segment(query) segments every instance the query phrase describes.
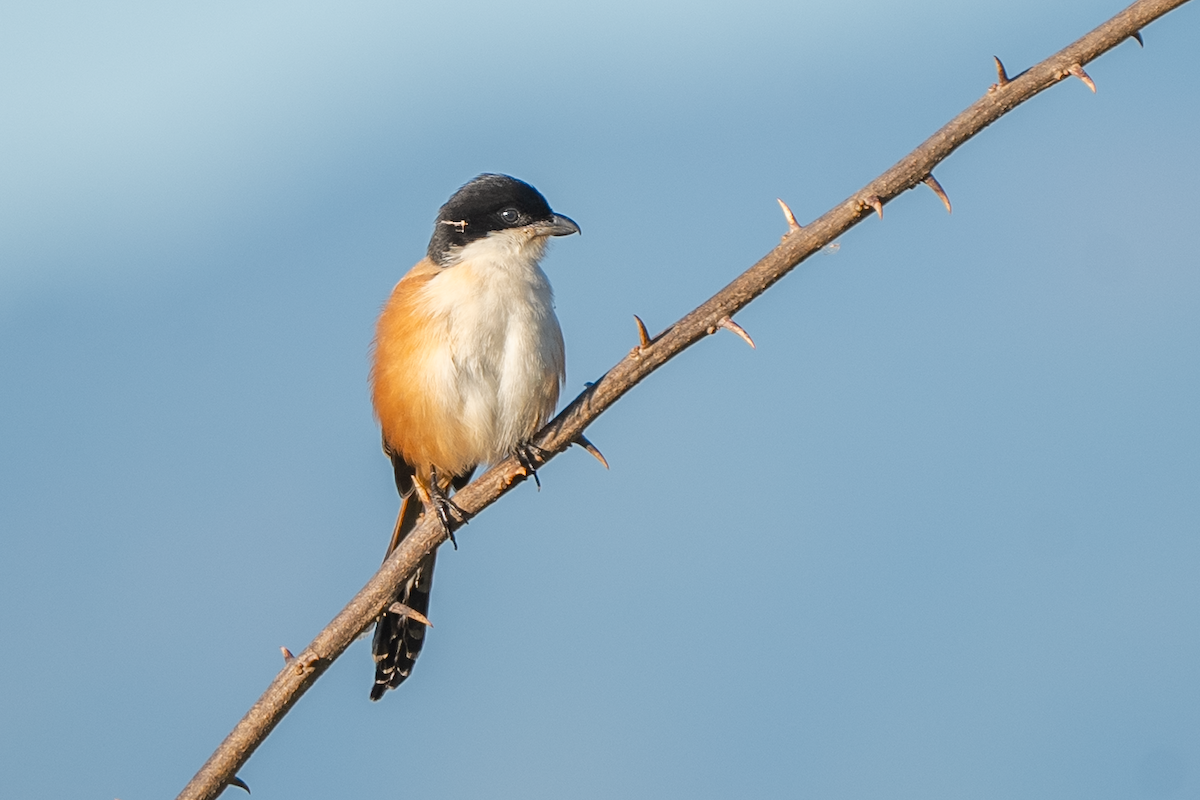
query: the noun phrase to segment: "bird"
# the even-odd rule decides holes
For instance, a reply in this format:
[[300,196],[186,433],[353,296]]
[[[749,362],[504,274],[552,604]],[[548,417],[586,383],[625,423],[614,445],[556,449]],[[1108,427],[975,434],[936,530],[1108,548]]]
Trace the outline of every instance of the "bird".
[[[401,504],[387,553],[392,552],[425,514],[435,514],[452,540],[452,517],[465,523],[467,516],[449,497],[468,482],[477,467],[516,455],[532,474],[536,452],[529,440],[553,415],[565,377],[565,347],[549,281],[540,266],[549,238],[581,233],[574,220],[554,212],[538,189],[512,176],[488,173],[477,176],[457,190],[439,210],[425,256],[397,282],[377,321],[370,370],[371,400],[381,428],[384,454],[390,459]],[[369,697],[376,701],[408,678],[423,646],[436,552],[428,553],[395,598],[377,622],[372,646],[376,678]]]

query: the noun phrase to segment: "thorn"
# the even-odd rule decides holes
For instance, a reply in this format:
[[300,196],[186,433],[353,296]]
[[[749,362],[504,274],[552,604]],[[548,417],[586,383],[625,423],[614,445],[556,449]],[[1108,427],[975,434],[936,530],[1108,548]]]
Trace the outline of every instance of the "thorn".
[[1002,87],[1008,84],[1010,80],[1003,64],[999,58],[995,56],[993,56],[997,72],[997,82],[996,87]]
[[1139,46],[1144,48],[1144,41],[1142,36],[1139,30],[1131,34],[1131,38],[1135,39],[1139,45]]
[[290,664],[296,658],[289,649],[285,647],[281,647],[280,649],[286,664]]
[[248,785],[241,779],[235,775],[227,780],[227,785],[234,786],[243,789],[247,794],[251,793]]
[[[734,333],[744,340],[752,349],[756,349],[756,346],[749,334],[739,325],[728,316],[726,316],[717,323],[717,327],[726,329]],[[715,333],[715,327],[709,331]]]
[[777,200],[782,210],[789,227],[789,233],[793,232],[802,228],[802,227],[797,221],[790,207],[781,199],[777,198]]
[[429,619],[422,614],[399,602],[394,602],[387,610],[391,613],[414,620],[430,628],[434,627]]
[[882,203],[879,197],[875,195],[871,195],[860,201],[860,209],[873,208],[882,221],[883,216],[883,208]]
[[1068,73],[1078,78],[1094,93],[1096,92],[1096,87],[1092,79],[1089,77],[1080,64],[1076,63],[1069,68]]
[[946,208],[948,213],[952,213],[951,203],[947,195],[932,173],[924,178],[922,182],[931,188],[934,192],[941,200]]
[[638,330],[640,341],[640,348],[646,348],[652,343],[645,325],[638,315],[634,315]]
[[591,455],[604,466],[605,470],[609,469],[609,464],[601,452],[586,437],[581,434],[573,440],[573,444],[579,446]]

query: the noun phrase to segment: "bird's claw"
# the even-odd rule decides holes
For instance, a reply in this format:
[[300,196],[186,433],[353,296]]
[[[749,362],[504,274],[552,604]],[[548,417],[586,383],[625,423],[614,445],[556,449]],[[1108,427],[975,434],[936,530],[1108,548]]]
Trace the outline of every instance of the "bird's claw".
[[514,451],[514,456],[525,471],[527,475],[533,478],[539,492],[541,485],[537,472],[537,466],[546,462],[549,453],[530,442],[524,442],[517,445]]
[[466,526],[473,515],[458,506],[438,485],[436,471],[431,471],[432,477],[430,491],[430,500],[444,531],[451,542],[455,550],[458,550],[452,527],[454,520]]
[[433,499],[438,518],[454,549],[457,550],[457,543],[452,528],[452,522],[456,517],[458,522],[464,525],[468,523],[472,515],[465,511],[450,499],[443,495]]

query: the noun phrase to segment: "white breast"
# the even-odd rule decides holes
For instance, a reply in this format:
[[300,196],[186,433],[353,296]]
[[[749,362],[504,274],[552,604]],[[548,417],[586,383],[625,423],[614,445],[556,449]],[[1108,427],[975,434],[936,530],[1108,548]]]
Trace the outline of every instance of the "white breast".
[[435,396],[444,398],[448,415],[458,420],[478,449],[471,461],[490,464],[510,454],[517,443],[530,437],[552,414],[565,373],[564,346],[560,327],[553,310],[553,294],[548,280],[538,263],[545,249],[545,239],[531,239],[525,231],[516,230],[493,233],[462,248],[452,263],[427,282],[422,291],[421,305],[444,335],[427,362],[426,378]]

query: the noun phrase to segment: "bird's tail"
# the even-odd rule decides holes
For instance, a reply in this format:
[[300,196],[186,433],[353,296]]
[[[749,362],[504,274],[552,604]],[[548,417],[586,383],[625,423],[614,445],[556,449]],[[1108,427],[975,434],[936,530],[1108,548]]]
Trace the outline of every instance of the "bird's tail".
[[[412,618],[386,610],[377,623],[373,639],[372,652],[376,664],[375,681],[370,694],[371,701],[379,700],[387,691],[400,685],[410,674],[424,642],[426,626]],[[436,556],[435,551],[426,555],[416,570],[401,588],[394,600],[422,615],[427,615]],[[388,551],[389,555],[415,527],[421,515],[422,505],[414,491],[403,499]]]

